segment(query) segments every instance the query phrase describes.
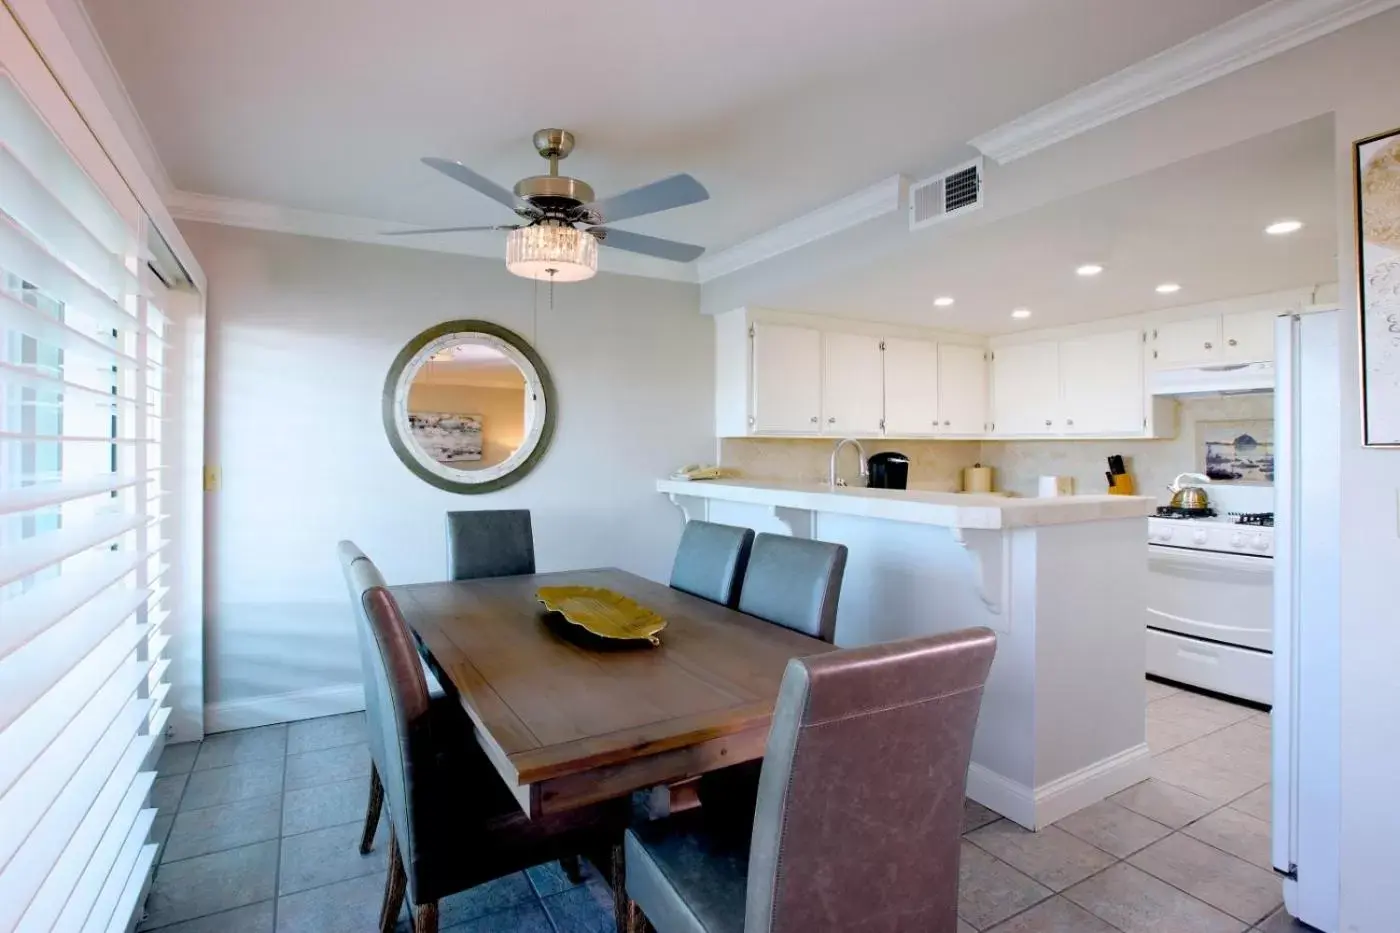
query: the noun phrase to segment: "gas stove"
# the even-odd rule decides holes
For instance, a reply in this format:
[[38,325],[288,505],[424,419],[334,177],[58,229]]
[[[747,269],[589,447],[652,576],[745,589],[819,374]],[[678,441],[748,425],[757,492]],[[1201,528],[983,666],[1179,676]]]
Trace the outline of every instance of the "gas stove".
[[1165,508],[1158,508],[1157,515],[1149,518],[1149,541],[1151,545],[1197,551],[1233,554],[1270,559],[1273,555],[1273,513],[1229,513],[1220,516],[1212,510],[1185,510]]

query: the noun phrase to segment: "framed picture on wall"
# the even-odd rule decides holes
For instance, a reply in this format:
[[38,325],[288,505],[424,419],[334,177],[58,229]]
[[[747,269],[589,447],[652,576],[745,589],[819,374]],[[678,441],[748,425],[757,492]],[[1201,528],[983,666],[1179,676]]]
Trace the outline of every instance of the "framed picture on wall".
[[1400,447],[1400,127],[1389,132],[1357,141],[1354,145],[1354,161],[1358,254],[1358,270],[1361,348],[1363,444],[1375,447]]

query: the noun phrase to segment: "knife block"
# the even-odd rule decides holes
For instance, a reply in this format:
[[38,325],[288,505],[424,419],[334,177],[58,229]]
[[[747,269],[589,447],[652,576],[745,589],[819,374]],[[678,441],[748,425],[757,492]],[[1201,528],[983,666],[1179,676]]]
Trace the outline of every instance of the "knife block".
[[1133,477],[1129,474],[1118,474],[1115,478],[1114,484],[1108,488],[1109,495],[1123,495],[1127,496],[1136,495],[1135,484]]

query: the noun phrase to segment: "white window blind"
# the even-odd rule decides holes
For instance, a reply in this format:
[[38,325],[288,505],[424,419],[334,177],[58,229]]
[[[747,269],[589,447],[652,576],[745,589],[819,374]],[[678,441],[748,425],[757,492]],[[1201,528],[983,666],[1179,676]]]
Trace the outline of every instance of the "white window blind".
[[159,293],[142,270],[143,219],[129,204],[119,209],[76,161],[0,67],[0,931],[115,931],[128,929],[156,853],[147,840],[155,811],[147,807],[154,755],[168,716],[165,647],[170,594],[165,531],[174,527],[162,481],[167,358],[178,335],[161,310]]

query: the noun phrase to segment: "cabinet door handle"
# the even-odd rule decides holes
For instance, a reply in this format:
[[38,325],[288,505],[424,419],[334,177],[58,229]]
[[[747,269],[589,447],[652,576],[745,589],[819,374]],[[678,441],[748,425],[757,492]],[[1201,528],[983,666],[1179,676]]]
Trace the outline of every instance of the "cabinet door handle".
[[1211,342],[1207,342],[1203,345],[1205,349],[1209,350],[1213,348],[1213,344]]
[[810,420],[814,424],[818,423],[819,419],[817,416],[812,416]]
[[952,425],[950,420],[945,420],[943,423],[944,427]]
[[837,421],[836,420],[834,416],[830,416],[832,417],[828,417],[828,422],[829,424],[833,424]]
[[1046,427],[1047,426],[1051,426],[1052,424],[1052,420],[1048,419],[1044,422]]
[[1237,340],[1233,338],[1229,338],[1227,342],[1229,346],[1233,347],[1237,345]]
[[1073,426],[1075,424],[1074,423],[1073,419],[1067,419],[1066,423],[1068,427],[1069,426]]

